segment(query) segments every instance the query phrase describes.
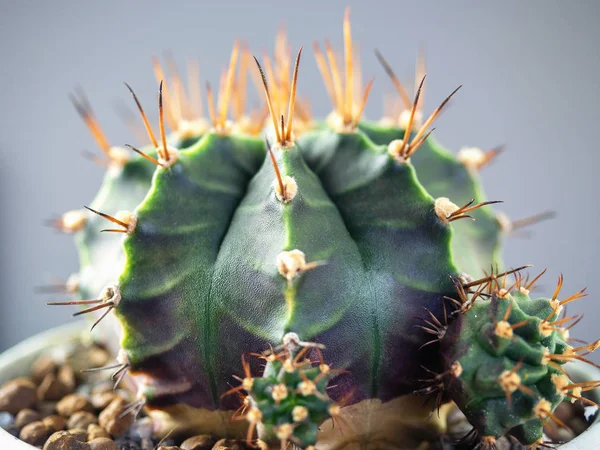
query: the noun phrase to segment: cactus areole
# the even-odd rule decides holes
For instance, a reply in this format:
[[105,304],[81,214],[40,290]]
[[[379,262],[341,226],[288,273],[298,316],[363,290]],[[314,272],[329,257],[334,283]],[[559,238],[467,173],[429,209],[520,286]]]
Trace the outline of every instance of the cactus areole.
[[[248,50],[236,44],[217,96],[207,86],[208,120],[202,116],[200,90],[191,79],[187,92],[179,75],[171,69],[168,80],[158,60],[154,65],[159,83],[159,126],[153,129],[135,92],[128,86],[151,144],[140,148],[111,146],[84,96],[73,101],[103,151],[108,169],[102,188],[89,208],[66,213],[55,225],[75,235],[82,267],[64,288],[81,299],[56,303],[85,305],[77,314],[96,311],[94,327],[106,316],[118,318],[121,348],[114,376],[118,384],[124,378],[138,389],[137,409],[146,408],[160,432],[210,432],[246,438],[252,445],[293,444],[301,448],[330,448],[336,442],[404,444],[399,432],[404,415],[411,415],[403,396],[416,394],[431,396],[429,410],[452,400],[462,410],[485,445],[508,433],[532,448],[543,445],[542,429],[561,400],[580,400],[588,385],[571,383],[562,365],[596,348],[595,344],[578,348],[569,345],[569,326],[574,318],[560,316],[563,305],[584,295],[559,299],[560,284],[551,300],[529,297],[537,279],[526,280],[519,270],[500,270],[499,244],[504,233],[518,225],[493,214],[479,187],[478,171],[499,152],[469,148],[454,156],[430,138],[431,125],[456,90],[427,117],[421,109],[425,78],[422,59],[418,65],[415,94],[411,98],[381,55],[377,54],[398,91],[399,108],[376,123],[360,118],[373,81],[363,87],[354,64],[348,14],[344,22],[344,66],[341,71],[329,43],[324,53],[316,43],[314,53],[335,109],[324,122],[314,121],[296,93],[301,49],[293,69],[284,35],[278,38],[274,60],[252,61]],[[267,103],[258,111],[246,112],[246,77],[251,72]],[[428,414],[414,413],[425,425]]]

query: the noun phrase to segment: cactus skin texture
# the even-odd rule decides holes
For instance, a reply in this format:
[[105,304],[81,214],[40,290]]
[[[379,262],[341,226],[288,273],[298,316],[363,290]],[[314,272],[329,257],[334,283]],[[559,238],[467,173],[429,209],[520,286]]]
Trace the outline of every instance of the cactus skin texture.
[[[354,430],[357,444],[405,446],[396,424],[375,432],[370,427],[407,414],[395,401],[408,394],[433,394],[439,401],[451,399],[461,408],[487,446],[508,433],[533,448],[542,445],[542,428],[560,401],[580,399],[587,386],[571,385],[562,365],[597,346],[574,349],[568,345],[568,318],[559,319],[561,306],[584,295],[580,292],[562,301],[557,299],[562,279],[552,299],[530,299],[529,291],[537,279],[526,283],[518,270],[499,273],[502,227],[483,198],[478,171],[495,153],[458,158],[431,139],[427,130],[451,96],[424,121],[420,105],[424,76],[399,119],[378,123],[359,120],[372,83],[367,84],[362,100],[355,99],[349,15],[344,22],[346,59],[344,88],[335,66],[322,72],[335,109],[326,122],[315,123],[295,98],[300,50],[292,80],[286,45],[278,44],[275,77],[270,66],[263,80],[272,125],[262,113],[245,114],[245,86],[250,54],[242,49],[237,76],[235,70],[240,51],[236,43],[216,108],[209,90],[210,122],[183,109],[192,101],[182,94],[179,76],[167,86],[160,65],[156,66],[160,87],[159,101],[160,133],[155,135],[132,88],[152,145],[133,151],[109,145],[85,98],[74,99],[77,108],[110,162],[107,175],[90,209],[66,214],[58,225],[76,236],[81,265],[77,283],[68,288],[84,300],[53,304],[81,304],[102,314],[94,326],[112,311],[118,320],[120,347],[117,382],[124,378],[139,391],[132,411],[145,407],[163,434],[177,424],[178,433],[209,432],[261,441],[291,443],[301,448],[319,447],[323,421],[343,419],[346,408],[363,406],[364,430]],[[506,289],[507,274],[515,273],[516,283]],[[325,58],[316,46],[317,61],[322,71]],[[227,121],[229,102],[233,104],[234,122]],[[233,375],[241,384],[232,387]],[[457,220],[473,216],[475,222]],[[173,130],[167,137],[165,123]]]
[[453,399],[481,435],[490,440],[510,433],[525,444],[532,445],[539,443],[545,419],[553,419],[561,423],[551,414],[557,405],[566,399],[576,400],[581,398],[582,387],[571,383],[562,366],[582,351],[593,351],[598,343],[576,349],[568,345],[568,331],[555,325],[562,307],[556,299],[530,298],[528,290],[522,286],[514,286],[514,291],[500,288],[491,290],[491,299],[466,303],[456,320],[450,323],[441,342],[442,350],[448,369],[445,376],[433,378],[433,383],[442,383],[444,391]]

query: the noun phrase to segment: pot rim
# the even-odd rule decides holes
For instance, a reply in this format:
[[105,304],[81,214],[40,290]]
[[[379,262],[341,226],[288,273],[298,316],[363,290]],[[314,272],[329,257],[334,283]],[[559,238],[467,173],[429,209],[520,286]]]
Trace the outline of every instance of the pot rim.
[[[88,329],[90,323],[83,321],[59,326],[34,335],[30,337],[0,354],[0,384],[13,378],[23,375],[23,369],[30,366],[37,357],[45,350],[52,346],[60,344],[65,345],[90,336]],[[588,450],[596,447],[600,439],[600,413],[588,429],[571,441],[558,447],[561,450]],[[577,380],[591,379],[600,380],[600,370],[580,362],[575,362],[568,365],[570,375]],[[36,448],[7,433],[4,429],[0,428],[0,449],[8,448],[16,450],[32,450]],[[600,388],[589,392],[595,402],[600,402]]]

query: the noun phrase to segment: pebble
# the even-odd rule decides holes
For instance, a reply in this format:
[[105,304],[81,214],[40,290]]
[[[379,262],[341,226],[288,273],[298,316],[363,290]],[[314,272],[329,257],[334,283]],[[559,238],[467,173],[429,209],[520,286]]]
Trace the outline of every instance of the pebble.
[[[94,374],[98,375],[98,373],[88,372],[81,372],[82,370],[97,367],[101,367],[105,365],[110,361],[111,357],[109,353],[106,350],[96,346],[82,348],[77,350],[68,356],[66,363],[70,365],[76,373],[80,373],[83,379],[89,379],[94,378]],[[100,377],[104,377],[106,374],[99,374]]]
[[87,429],[90,424],[97,424],[97,419],[95,415],[89,412],[85,411],[77,411],[70,417],[67,423],[67,428],[78,428]]
[[0,428],[6,428],[9,426],[14,424],[15,420],[15,418],[11,413],[7,412],[0,412]]
[[98,422],[107,432],[113,436],[121,436],[127,432],[135,419],[132,413],[121,417],[122,413],[127,410],[127,404],[126,400],[119,396],[112,401],[99,415]]
[[120,450],[118,445],[114,441],[109,438],[100,437],[92,440],[88,442],[90,450]]
[[182,450],[211,450],[217,441],[217,439],[213,436],[205,434],[201,434],[189,438],[184,441],[180,446]]
[[57,374],[57,378],[63,385],[68,391],[68,393],[72,393],[76,386],[77,382],[75,373],[73,369],[70,365],[63,365],[59,370]]
[[43,450],[90,450],[90,445],[84,442],[82,442],[68,432],[66,431],[60,431],[56,432],[50,436],[44,445]]
[[54,415],[50,415],[41,420],[48,428],[54,432],[63,431],[66,427],[66,420],[62,416]]
[[89,397],[92,395],[92,388],[90,384],[86,383],[80,385],[76,388],[74,393],[80,394]]
[[33,422],[40,421],[42,418],[38,412],[31,409],[23,409],[17,414],[15,419],[15,423],[18,428],[22,428],[27,425]]
[[87,440],[87,430],[82,428],[76,428],[74,429],[69,429],[68,432],[78,440],[82,442],[86,442]]
[[63,416],[68,417],[79,411],[84,411],[93,412],[93,407],[90,401],[86,396],[79,394],[70,394],[62,399],[57,403],[56,408],[59,414]]
[[31,367],[31,375],[35,381],[39,384],[43,380],[46,375],[55,373],[58,366],[54,359],[49,357],[46,355],[41,355],[34,361]]
[[140,419],[139,419],[133,423],[129,431],[129,436],[134,439],[140,440],[146,438],[152,438],[153,432],[154,432],[152,419],[149,417],[145,417]]
[[164,446],[160,445],[162,446],[158,447],[158,450],[183,450],[180,447],[176,446]]
[[13,436],[18,438],[20,433],[20,429],[14,423],[9,425],[4,429],[4,430]]
[[154,450],[155,446],[155,444],[152,438],[142,438],[140,442],[140,446],[142,450]]
[[[216,442],[212,448],[212,450],[245,450],[246,446],[240,441],[235,440],[231,439],[221,439]],[[204,449],[198,446],[197,450]],[[186,450],[188,449],[183,449]]]
[[51,416],[56,414],[56,408],[57,402],[43,401],[38,401],[37,406],[36,404],[36,409],[41,415],[43,417]]
[[142,450],[142,448],[139,442],[129,437],[122,437],[115,440],[115,441],[121,450]]
[[111,387],[111,391],[105,392],[92,393],[90,398],[91,402],[95,409],[101,410],[107,407],[118,395],[117,393],[113,392]]
[[42,446],[45,442],[50,436],[54,431],[50,429],[41,421],[37,421],[31,423],[27,425],[20,431],[19,436],[20,439],[34,446]]
[[68,389],[52,372],[46,375],[37,389],[37,396],[39,400],[44,401],[57,401],[61,399],[72,391],[72,389]]
[[91,393],[94,394],[104,393],[109,392],[114,392],[114,383],[110,381],[104,381],[94,385],[91,389]]
[[16,378],[5,383],[0,389],[0,411],[5,411],[14,415],[18,413],[20,410],[33,407],[37,403],[36,386],[30,379],[24,378]]
[[99,425],[93,423],[88,425],[87,431],[88,435],[87,437],[88,441],[90,441],[99,438],[109,438],[110,436],[106,430]]

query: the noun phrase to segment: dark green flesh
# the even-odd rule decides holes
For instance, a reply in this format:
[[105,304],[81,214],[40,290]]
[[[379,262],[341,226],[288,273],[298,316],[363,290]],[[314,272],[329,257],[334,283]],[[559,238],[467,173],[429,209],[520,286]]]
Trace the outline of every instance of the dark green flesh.
[[[446,377],[446,391],[482,436],[500,437],[510,433],[526,444],[531,444],[542,437],[543,422],[533,415],[534,406],[542,398],[550,402],[553,410],[565,397],[558,393],[551,379],[552,375],[561,375],[559,370],[541,362],[546,347],[551,353],[563,354],[567,345],[557,330],[547,337],[540,335],[537,325],[552,314],[548,299],[531,299],[526,295],[516,292],[509,299],[478,300],[471,309],[461,315],[451,323],[442,342],[442,352],[448,366],[457,361],[461,364],[463,371],[459,378]],[[511,394],[510,404],[498,380],[504,370],[512,371],[517,364],[521,364],[517,372],[528,392],[517,390]],[[503,320],[510,301],[514,303],[507,321],[512,325],[528,320],[527,325],[514,329],[514,339],[501,338],[494,334],[494,321]]]
[[[486,200],[482,191],[479,177],[463,165],[447,150],[430,137],[423,144],[411,158],[420,182],[433,198],[446,197],[459,206],[463,205],[473,200],[481,202]],[[490,265],[501,267],[501,238],[500,227],[491,207],[485,207],[470,213],[476,221],[471,221],[467,219],[458,221],[453,226],[454,233],[452,241],[453,259],[460,270],[476,278],[482,276],[485,270],[489,273]],[[403,139],[405,130],[393,127],[384,128],[373,123],[363,122],[359,128],[377,144],[386,145],[394,139]]]
[[[113,215],[119,210],[134,210],[139,222],[134,232],[124,239],[125,266],[118,280],[123,300],[116,311],[124,330],[122,346],[131,361],[133,372],[150,374],[151,383],[173,385],[175,400],[212,409],[229,407],[229,400],[219,398],[239,371],[241,353],[264,350],[268,344],[277,345],[288,330],[298,333],[302,339],[326,344],[326,356],[335,368],[347,368],[351,374],[338,376],[336,398],[353,389],[356,400],[376,397],[388,400],[413,389],[419,374],[420,361],[433,356],[417,350],[425,338],[416,327],[425,307],[440,313],[442,296],[453,290],[449,275],[457,273],[450,256],[451,230],[435,217],[432,198],[422,189],[411,166],[398,164],[362,133],[339,135],[323,129],[313,146],[310,134],[299,141],[298,148],[275,151],[282,174],[294,177],[299,187],[298,196],[286,205],[276,199],[273,188],[275,177],[262,140],[240,136],[222,137],[210,133],[180,153],[179,161],[169,169],[157,169],[150,183],[135,191],[128,186],[136,177],[108,178],[104,187],[120,193],[97,199],[93,206]],[[297,277],[290,286],[277,270],[276,257],[283,250],[301,249],[309,261],[327,261],[322,265]],[[89,289],[93,294],[116,278],[115,272],[123,266],[96,264],[92,273],[102,272],[103,280]],[[83,236],[86,251],[95,251],[96,229],[87,227]],[[324,152],[331,161],[320,168],[311,164],[310,152]],[[135,159],[147,173],[155,170],[150,162]],[[187,392],[177,392],[177,386],[192,383]],[[104,241],[120,242],[118,237],[102,235]],[[133,162],[125,167],[124,174],[133,169]],[[119,253],[116,243],[111,251]]]

